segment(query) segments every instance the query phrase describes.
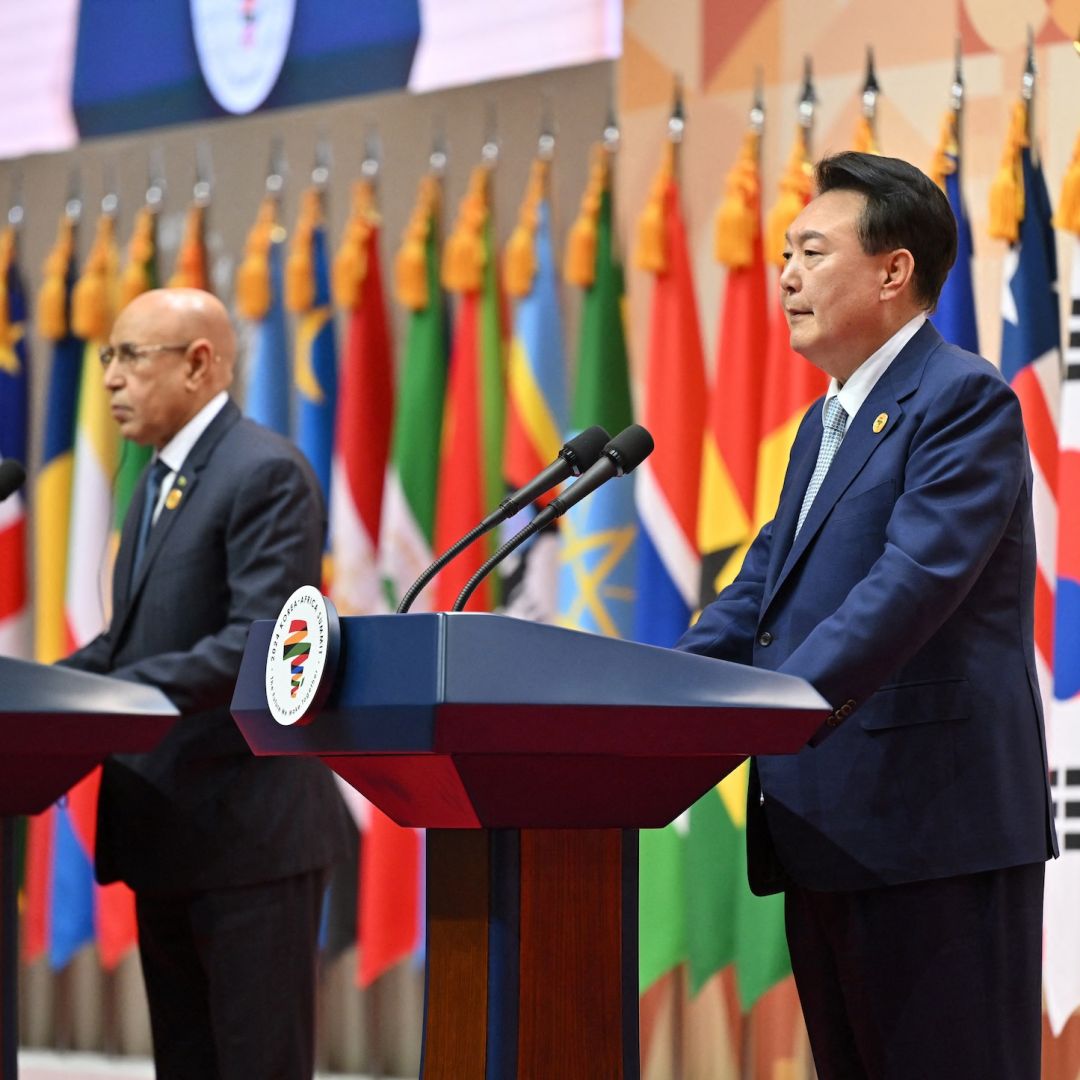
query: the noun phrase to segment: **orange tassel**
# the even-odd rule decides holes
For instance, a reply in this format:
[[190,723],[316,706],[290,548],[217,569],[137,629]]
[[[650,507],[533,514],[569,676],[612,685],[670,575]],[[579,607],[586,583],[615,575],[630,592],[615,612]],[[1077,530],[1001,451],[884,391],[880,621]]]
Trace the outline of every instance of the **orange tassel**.
[[7,280],[9,269],[14,258],[15,246],[15,235],[14,228],[9,225],[0,233],[0,369],[3,369],[4,357],[3,349],[10,345],[9,299],[8,295]]
[[360,304],[362,287],[367,274],[370,239],[379,219],[374,203],[374,190],[369,180],[361,179],[354,184],[351,214],[341,243],[335,257],[332,269],[332,284],[335,301],[339,307],[352,311]]
[[272,196],[265,196],[261,202],[255,222],[247,236],[244,257],[237,271],[236,280],[236,303],[240,316],[251,321],[259,321],[266,317],[272,303],[269,254],[274,232],[277,227],[277,202]]
[[481,288],[486,261],[483,233],[489,216],[489,166],[479,165],[473,171],[466,196],[462,199],[457,220],[445,246],[442,269],[442,282],[447,289],[454,292],[474,292]]
[[1024,102],[1018,102],[1013,109],[1009,131],[1000,166],[991,184],[989,233],[991,237],[1013,243],[1018,239],[1020,223],[1024,215],[1024,198],[1021,159],[1022,148],[1028,145],[1026,134],[1027,110]]
[[941,131],[930,171],[931,179],[944,191],[947,177],[955,173],[957,168],[956,159],[958,151],[956,136],[956,115],[954,110],[949,109],[943,119]]
[[853,151],[871,154],[880,154],[880,149],[870,119],[861,114],[857,122],[853,144]]
[[115,313],[115,295],[117,288],[117,270],[119,255],[115,240],[115,222],[111,216],[102,214],[98,219],[94,241],[83,271],[72,292],[71,324],[75,334],[87,341],[106,341],[110,333]]
[[796,139],[780,182],[780,191],[777,201],[767,215],[765,233],[765,254],[768,261],[777,265],[784,265],[783,254],[786,248],[786,235],[792,223],[809,201],[812,193],[811,166],[806,152],[805,133],[801,127],[797,129]]
[[757,133],[750,131],[745,135],[738,159],[727,177],[725,198],[716,213],[714,231],[714,250],[717,261],[730,268],[748,267],[753,261],[754,244],[759,228],[760,182],[757,162],[759,139]]
[[314,230],[322,222],[322,208],[320,194],[316,188],[310,186],[303,194],[293,240],[285,268],[285,305],[293,313],[304,313],[312,310],[315,300],[315,288],[312,240]]
[[154,237],[156,222],[154,213],[144,206],[139,211],[136,217],[133,233],[128,246],[128,260],[120,280],[119,308],[123,308],[136,297],[149,289],[148,271],[155,249]]
[[185,287],[209,291],[206,267],[205,232],[205,216],[203,207],[193,205],[189,209],[185,224],[185,231],[177,258],[176,268],[169,282],[169,287]]
[[595,281],[597,246],[597,222],[603,194],[610,182],[609,152],[600,144],[594,148],[592,167],[577,217],[569,233],[564,258],[564,278],[569,284],[590,288]]
[[667,268],[667,240],[664,215],[664,202],[668,187],[674,175],[674,146],[669,142],[666,146],[663,161],[654,180],[649,197],[638,221],[637,230],[637,241],[634,256],[635,265],[654,274],[664,273]]
[[546,192],[549,167],[546,161],[538,159],[533,162],[525,194],[519,212],[519,219],[506,248],[504,262],[504,284],[508,295],[518,297],[526,296],[531,289],[537,268],[537,257],[535,247],[535,234],[538,223],[538,207]]
[[54,341],[63,339],[68,331],[67,297],[66,278],[74,248],[74,226],[65,214],[60,220],[56,240],[44,264],[44,277],[37,299],[37,328],[42,337]]
[[419,311],[425,309],[429,303],[426,256],[426,245],[431,228],[436,228],[441,201],[441,190],[439,182],[434,176],[424,176],[421,182],[416,204],[404,233],[402,245],[395,258],[395,291],[398,301],[409,310]]
[[1064,178],[1055,223],[1058,228],[1080,234],[1080,136],[1078,136],[1073,152],[1073,156]]

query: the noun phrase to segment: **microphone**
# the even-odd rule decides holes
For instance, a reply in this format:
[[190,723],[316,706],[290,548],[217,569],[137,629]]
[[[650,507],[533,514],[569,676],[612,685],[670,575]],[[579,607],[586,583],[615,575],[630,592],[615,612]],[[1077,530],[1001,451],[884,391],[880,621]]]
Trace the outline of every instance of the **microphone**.
[[413,583],[403,597],[397,608],[398,613],[406,613],[422,589],[443,567],[474,541],[512,516],[535,499],[571,476],[580,476],[595,464],[610,443],[607,431],[598,424],[586,429],[564,444],[555,461],[527,483],[503,499],[495,510],[432,563]]
[[654,442],[650,433],[643,426],[632,424],[608,442],[599,458],[569,489],[558,496],[544,508],[522,529],[498,549],[480,568],[466,584],[457,598],[452,609],[455,613],[462,611],[469,598],[485,577],[503,560],[530,537],[554,521],[609,480],[632,472],[654,450]]
[[20,462],[13,458],[0,460],[0,503],[22,486],[26,478],[25,468]]

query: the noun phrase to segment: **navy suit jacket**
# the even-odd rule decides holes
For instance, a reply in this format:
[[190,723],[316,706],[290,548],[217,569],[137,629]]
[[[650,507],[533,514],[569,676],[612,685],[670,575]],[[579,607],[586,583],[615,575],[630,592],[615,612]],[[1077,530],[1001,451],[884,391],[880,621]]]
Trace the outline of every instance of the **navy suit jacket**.
[[113,582],[113,614],[108,630],[66,660],[67,665],[158,686],[184,714],[151,753],[110,757],[104,767],[98,811],[97,870],[100,881],[124,880],[138,891],[175,893],[254,884],[325,867],[346,853],[351,828],[328,770],[316,760],[253,757],[228,711],[250,622],[274,617],[297,586],[319,581],[326,516],[316,479],[295,446],[245,418],[231,401],[216,416],[190,452],[173,487],[180,501],[164,508],[152,531],[137,575],[130,573],[147,477],[138,484],[122,533]]
[[928,321],[887,369],[855,415],[796,540],[795,525],[822,438],[821,399],[809,408],[795,437],[777,512],[752,543],[738,578],[706,609],[678,645],[690,651],[796,675],[808,680],[834,708],[820,741],[795,755],[758,757],[751,771],[747,828],[750,883],[756,893],[775,892],[790,882],[815,890],[846,890],[917,881],[1041,861],[1057,853],[1047,774],[1045,739],[1033,644],[1035,565],[1031,470],[1019,401],[994,367],[983,359],[947,344]]

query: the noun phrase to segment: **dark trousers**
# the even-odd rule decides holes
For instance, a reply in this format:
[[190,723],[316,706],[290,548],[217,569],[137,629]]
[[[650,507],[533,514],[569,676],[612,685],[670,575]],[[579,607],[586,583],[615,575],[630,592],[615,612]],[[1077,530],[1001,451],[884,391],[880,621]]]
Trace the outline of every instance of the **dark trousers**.
[[793,887],[786,894],[786,926],[792,964],[820,1080],[1038,1080],[1040,1074],[1043,863],[977,874],[855,892],[819,893]]
[[310,1080],[314,1069],[314,1045],[317,943],[325,872],[321,870],[266,883],[177,896],[136,895],[141,960],[149,1004],[157,1080]]

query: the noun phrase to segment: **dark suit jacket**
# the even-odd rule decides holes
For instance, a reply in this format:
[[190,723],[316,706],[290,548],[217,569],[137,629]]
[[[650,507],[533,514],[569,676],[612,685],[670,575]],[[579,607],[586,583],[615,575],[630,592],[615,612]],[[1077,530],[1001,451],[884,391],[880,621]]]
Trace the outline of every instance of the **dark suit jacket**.
[[822,439],[821,400],[810,407],[795,437],[777,513],[754,540],[737,580],[712,603],[679,643],[683,649],[805,677],[835,709],[820,743],[792,756],[760,756],[751,774],[747,829],[751,888],[760,893],[776,891],[790,880],[813,890],[843,890],[930,879],[1041,861],[1056,853],[1033,639],[1035,564],[1031,470],[1018,400],[991,364],[946,343],[928,321],[900,353],[855,416],[795,542],[795,525]]
[[285,440],[247,419],[229,401],[193,447],[173,488],[182,494],[174,509],[164,508],[151,533],[139,573],[131,580],[133,549],[144,499],[145,475],[134,495],[121,538],[113,584],[113,616],[108,630],[66,660],[71,666],[158,686],[184,714],[152,753],[112,757],[105,764],[98,810],[97,874],[102,883],[119,879],[144,892],[181,892],[249,884],[325,867],[344,853],[350,826],[328,770],[315,760],[253,757],[228,711],[250,622],[274,617],[297,586],[320,581],[325,512],[316,480],[297,450]]

